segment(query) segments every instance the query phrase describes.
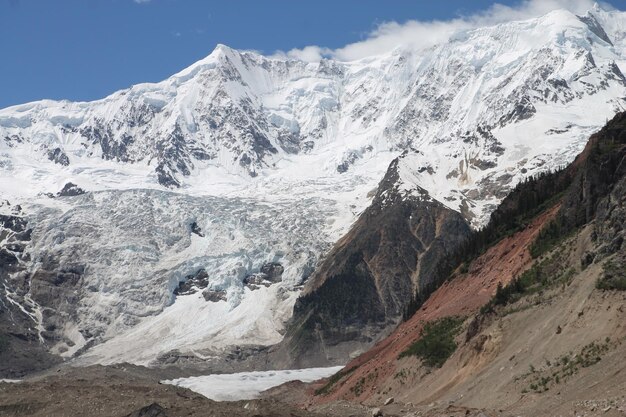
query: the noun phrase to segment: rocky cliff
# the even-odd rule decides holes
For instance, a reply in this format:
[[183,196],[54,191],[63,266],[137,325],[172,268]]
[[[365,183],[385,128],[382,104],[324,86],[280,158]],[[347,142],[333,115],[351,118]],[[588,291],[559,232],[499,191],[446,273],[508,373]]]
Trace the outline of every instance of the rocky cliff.
[[302,366],[330,363],[341,363],[374,343],[398,324],[411,302],[425,299],[449,273],[455,264],[454,255],[471,233],[471,229],[461,215],[433,199],[421,188],[406,189],[399,174],[400,159],[396,159],[391,164],[377,191],[372,203],[359,218],[348,233],[336,244],[308,281],[302,296],[297,300],[292,318],[282,345],[296,364]]
[[[42,329],[34,325],[41,313],[36,303],[32,300],[30,288],[26,286],[12,286],[11,274],[18,274],[24,271],[20,267],[21,255],[30,240],[32,230],[28,228],[27,222],[20,215],[22,209],[18,206],[5,211],[12,213],[0,215],[0,242],[5,243],[0,251],[0,284],[5,289],[0,294],[0,376],[8,378],[19,378],[28,373],[45,369],[56,363],[60,362],[59,358],[49,353],[48,348],[40,336]],[[0,204],[6,207],[6,201]]]

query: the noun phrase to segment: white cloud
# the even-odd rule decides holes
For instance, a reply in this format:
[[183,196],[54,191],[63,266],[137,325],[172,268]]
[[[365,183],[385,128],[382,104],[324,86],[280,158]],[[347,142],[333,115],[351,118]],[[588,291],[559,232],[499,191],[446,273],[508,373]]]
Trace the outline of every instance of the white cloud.
[[278,52],[279,55],[285,56],[290,58],[295,59],[301,60],[307,62],[318,62],[325,56],[331,55],[333,51],[327,48],[316,46],[307,46],[301,49],[295,48],[285,53],[283,52]]
[[138,4],[143,4],[148,3],[152,0],[133,0],[134,2]]
[[[363,40],[334,50],[314,45],[299,49],[293,49],[287,52],[277,51],[274,56],[286,56],[312,62],[318,61],[323,57],[329,57],[344,61],[349,61],[380,54],[400,46],[410,46],[416,49],[427,48],[447,40],[453,34],[459,31],[516,20],[521,20],[540,16],[557,9],[565,9],[580,14],[592,9],[596,3],[592,0],[526,0],[514,7],[508,6],[496,3],[486,10],[472,15],[464,16],[444,21],[423,21],[411,20],[404,23],[386,22],[379,25]],[[600,5],[606,9],[613,9],[609,4],[603,3]]]

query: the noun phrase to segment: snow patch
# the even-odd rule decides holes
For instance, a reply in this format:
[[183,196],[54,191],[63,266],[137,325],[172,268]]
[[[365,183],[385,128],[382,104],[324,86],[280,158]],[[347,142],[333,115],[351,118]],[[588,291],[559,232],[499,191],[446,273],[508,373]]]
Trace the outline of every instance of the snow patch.
[[164,383],[184,387],[215,401],[228,401],[249,400],[258,398],[263,391],[290,381],[301,381],[306,383],[329,377],[341,370],[342,366],[323,368],[309,368],[305,369],[247,372],[228,374],[219,374],[160,381]]

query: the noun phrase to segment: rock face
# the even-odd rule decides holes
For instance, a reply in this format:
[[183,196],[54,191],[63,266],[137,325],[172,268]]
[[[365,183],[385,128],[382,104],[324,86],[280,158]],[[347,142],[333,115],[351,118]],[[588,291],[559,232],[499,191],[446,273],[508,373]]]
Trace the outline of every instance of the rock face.
[[582,166],[574,179],[563,205],[559,225],[565,228],[577,228],[594,220],[594,238],[596,245],[595,251],[587,253],[580,263],[587,266],[593,263],[599,263],[611,256],[609,263],[605,263],[604,285],[626,287],[626,231],[626,111],[614,117],[602,130],[592,137],[583,154],[577,161]]
[[424,189],[406,189],[399,174],[401,160],[395,159],[380,185],[372,204],[359,218],[348,234],[339,241],[310,278],[303,294],[298,300],[282,348],[290,353],[298,366],[312,366],[325,363],[344,363],[351,355],[368,347],[396,326],[412,301],[425,299],[447,275],[455,264],[454,255],[471,233],[471,229],[461,215],[429,197]]
[[591,137],[584,151],[575,161],[572,168],[578,169],[563,204],[561,214],[562,220],[567,226],[576,227],[587,223],[597,216],[598,237],[606,244],[610,244],[614,240],[620,238],[623,224],[625,219],[623,206],[626,169],[626,113],[619,113],[604,127]]
[[6,291],[0,292],[0,378],[20,378],[27,373],[41,370],[59,362],[59,358],[49,353],[46,345],[42,343],[42,334],[41,311],[36,303],[32,299],[32,293],[28,287],[14,287],[9,277],[13,274],[23,274],[22,254],[31,237],[31,231],[26,220],[17,208],[14,215],[0,214],[0,242],[3,246],[0,250],[0,283]]

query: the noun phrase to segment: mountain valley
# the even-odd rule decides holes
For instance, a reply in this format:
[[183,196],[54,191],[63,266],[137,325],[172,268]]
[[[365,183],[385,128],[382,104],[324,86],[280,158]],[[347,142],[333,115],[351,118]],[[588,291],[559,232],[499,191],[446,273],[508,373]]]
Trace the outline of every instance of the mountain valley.
[[[626,413],[626,326],[626,255],[624,247],[626,142],[626,12],[595,7],[582,16],[560,9],[535,18],[459,31],[443,43],[421,50],[402,47],[351,62],[328,58],[313,62],[217,46],[209,56],[159,83],[137,85],[92,102],[41,101],[0,109],[0,379],[0,415],[104,415],[161,416],[194,415],[400,416],[619,415]],[[282,378],[278,371],[309,376],[306,383],[289,382],[242,400],[214,401],[185,388],[204,375],[242,373],[242,380],[261,378],[255,371]]]

